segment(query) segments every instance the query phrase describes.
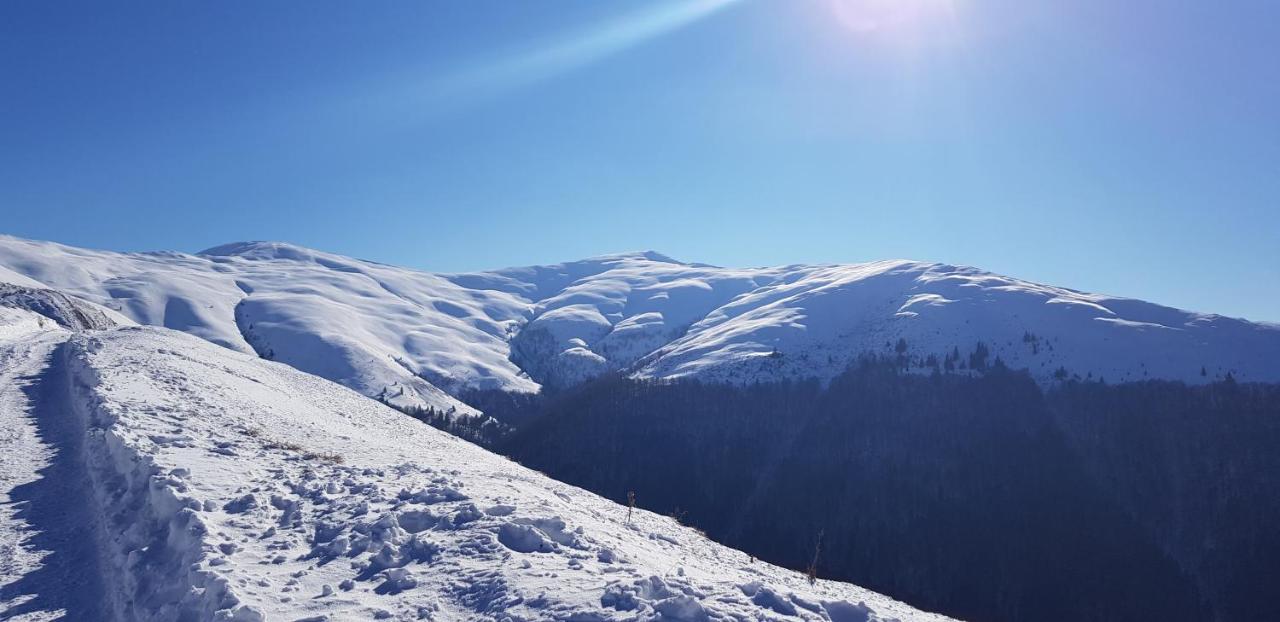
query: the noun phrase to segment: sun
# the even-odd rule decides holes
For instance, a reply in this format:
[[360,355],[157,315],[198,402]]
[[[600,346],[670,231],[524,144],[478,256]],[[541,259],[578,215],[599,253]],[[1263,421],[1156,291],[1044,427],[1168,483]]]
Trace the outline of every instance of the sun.
[[952,10],[953,0],[826,0],[836,18],[842,25],[856,33],[866,34],[890,32],[909,28],[945,15]]

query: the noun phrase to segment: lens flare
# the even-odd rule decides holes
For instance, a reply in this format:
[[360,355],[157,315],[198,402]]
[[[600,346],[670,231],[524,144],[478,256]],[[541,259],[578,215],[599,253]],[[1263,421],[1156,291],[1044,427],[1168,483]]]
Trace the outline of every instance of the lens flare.
[[537,82],[589,65],[705,18],[741,0],[694,0],[689,2],[663,3],[581,32],[567,35],[554,42],[482,64],[440,85],[441,90],[475,94],[500,92]]
[[840,23],[854,32],[864,34],[879,33],[903,29],[947,14],[952,9],[950,0],[826,0],[833,14]]

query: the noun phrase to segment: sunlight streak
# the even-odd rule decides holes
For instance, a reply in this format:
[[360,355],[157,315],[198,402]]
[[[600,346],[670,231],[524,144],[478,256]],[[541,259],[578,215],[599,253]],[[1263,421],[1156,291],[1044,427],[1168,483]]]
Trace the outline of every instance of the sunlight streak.
[[675,31],[743,0],[695,0],[674,4],[667,4],[628,15],[611,22],[568,36],[549,44],[493,60],[446,78],[435,84],[433,90],[437,96],[490,96],[527,86],[595,63],[659,36]]

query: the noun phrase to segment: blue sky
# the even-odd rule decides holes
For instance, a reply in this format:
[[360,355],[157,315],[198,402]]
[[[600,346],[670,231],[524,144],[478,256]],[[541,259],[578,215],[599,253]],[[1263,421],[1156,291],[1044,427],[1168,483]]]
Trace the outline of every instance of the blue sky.
[[378,261],[449,271],[549,262],[624,250],[653,249],[687,260],[729,265],[854,261],[899,257],[967,264],[1043,282],[1257,319],[1280,318],[1280,2],[929,0],[761,0],[665,2],[438,0],[431,2],[185,2],[71,3],[18,0],[0,4],[0,232],[99,248],[192,251],[238,239],[284,240]]

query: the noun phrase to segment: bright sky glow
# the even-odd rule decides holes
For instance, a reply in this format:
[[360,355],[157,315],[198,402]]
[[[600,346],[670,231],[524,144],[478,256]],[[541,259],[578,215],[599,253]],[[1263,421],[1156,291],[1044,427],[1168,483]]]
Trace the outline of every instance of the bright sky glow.
[[837,20],[844,26],[857,33],[875,33],[908,29],[918,26],[923,22],[935,20],[950,14],[955,9],[953,0],[826,0]]

